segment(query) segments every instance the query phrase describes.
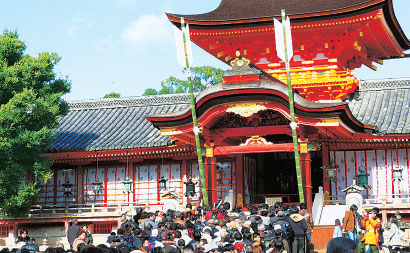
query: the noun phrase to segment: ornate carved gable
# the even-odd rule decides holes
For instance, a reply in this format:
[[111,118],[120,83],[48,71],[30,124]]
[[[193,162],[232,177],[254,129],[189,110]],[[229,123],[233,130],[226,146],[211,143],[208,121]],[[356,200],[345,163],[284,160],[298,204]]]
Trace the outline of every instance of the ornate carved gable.
[[289,120],[285,117],[279,112],[272,110],[263,110],[265,111],[261,111],[257,114],[259,114],[260,122],[260,126],[265,126],[284,125],[288,125],[290,124],[290,120]]
[[233,112],[229,112],[225,114],[225,116],[220,119],[212,128],[213,129],[237,128],[245,127],[268,126],[285,125],[289,125],[290,121],[279,112],[272,110],[263,110],[256,113],[249,117],[244,117],[240,115]]

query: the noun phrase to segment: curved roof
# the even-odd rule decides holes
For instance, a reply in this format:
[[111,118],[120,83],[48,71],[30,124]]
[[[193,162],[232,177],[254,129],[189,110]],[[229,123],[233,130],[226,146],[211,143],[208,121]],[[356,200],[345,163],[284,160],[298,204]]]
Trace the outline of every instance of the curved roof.
[[272,17],[281,17],[281,9],[285,9],[287,15],[291,17],[292,22],[301,22],[305,20],[337,18],[341,16],[351,16],[364,11],[382,8],[389,26],[396,38],[404,49],[410,49],[410,42],[404,33],[395,16],[393,8],[392,0],[290,0],[221,0],[220,5],[214,10],[207,13],[191,15],[186,15],[167,13],[168,18],[178,26],[180,17],[184,17],[192,27],[204,26],[204,29],[209,26],[232,25],[261,22],[272,22]]
[[[109,150],[167,146],[173,143],[170,137],[160,135],[160,131],[144,117],[148,115],[174,112],[179,115],[182,111],[190,110],[189,94],[174,94],[154,96],[92,100],[70,102],[70,112],[60,120],[60,124],[56,131],[56,138],[52,144],[46,152],[92,151],[99,150]],[[364,124],[376,126],[381,133],[390,134],[410,134],[410,79],[386,79],[384,80],[363,81],[360,88],[347,103],[353,116]],[[309,101],[302,101],[300,97],[295,96],[295,104],[302,104],[306,107],[325,106],[327,104],[320,104]],[[213,86],[208,90],[209,94],[217,92],[220,86]],[[196,97],[199,101],[205,93]]]
[[188,15],[168,14],[177,17],[183,17],[188,20],[203,21],[226,21],[256,19],[269,17],[269,18],[281,16],[281,9],[285,9],[288,16],[314,16],[323,15],[328,12],[334,13],[335,12],[345,12],[349,10],[355,10],[379,4],[382,2],[386,2],[386,0],[291,0],[293,1],[285,0],[221,0],[220,5],[214,10],[207,13],[192,15]]
[[[206,117],[206,111],[220,105],[232,103],[252,101],[259,101],[272,102],[279,108],[289,108],[288,87],[279,82],[265,79],[260,80],[240,83],[221,83],[212,86],[199,93],[196,97],[197,116],[199,120],[203,115]],[[363,132],[367,129],[371,129],[372,127],[364,125],[353,117],[346,103],[342,102],[320,103],[307,100],[297,94],[294,94],[294,102],[296,117],[304,117],[312,119],[322,119],[339,117],[352,129],[358,132]],[[162,114],[148,115],[147,119],[153,123],[157,128],[172,127],[192,124],[191,111],[189,107],[176,112]],[[216,117],[212,113],[212,118]]]
[[[199,107],[203,104],[206,97],[209,96],[213,97],[214,94],[218,94],[235,90],[248,90],[245,96],[250,97],[253,89],[258,90],[254,93],[259,93],[261,89],[271,90],[283,95],[283,97],[288,97],[288,88],[281,83],[266,79],[262,79],[256,82],[248,82],[231,84],[229,83],[220,83],[212,86],[208,88],[196,95],[196,101],[197,107]],[[297,94],[294,94],[295,107],[302,107],[308,109],[321,109],[330,108],[342,105],[346,104],[341,102],[331,103],[319,103],[312,101],[307,100]],[[163,114],[158,114],[148,115],[149,118],[151,118],[178,117],[191,112],[191,107],[187,107],[179,111]],[[198,108],[198,110],[202,110],[204,109]],[[236,97],[239,94],[235,94]]]

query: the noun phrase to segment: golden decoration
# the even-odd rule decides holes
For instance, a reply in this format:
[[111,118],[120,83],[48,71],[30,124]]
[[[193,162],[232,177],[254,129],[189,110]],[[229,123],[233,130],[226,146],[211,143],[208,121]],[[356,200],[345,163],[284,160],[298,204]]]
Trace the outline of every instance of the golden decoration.
[[258,112],[263,110],[267,110],[269,108],[265,107],[262,103],[242,103],[240,104],[235,104],[230,106],[226,111],[227,112],[231,112],[239,115],[243,117],[249,117]]
[[240,146],[257,145],[261,145],[274,144],[270,142],[268,142],[265,138],[258,136],[251,136],[251,137],[247,139],[245,143],[241,144],[240,145]]
[[161,136],[168,136],[180,134],[183,132],[179,130],[176,130],[176,128],[163,128],[165,129],[160,129],[160,132]]

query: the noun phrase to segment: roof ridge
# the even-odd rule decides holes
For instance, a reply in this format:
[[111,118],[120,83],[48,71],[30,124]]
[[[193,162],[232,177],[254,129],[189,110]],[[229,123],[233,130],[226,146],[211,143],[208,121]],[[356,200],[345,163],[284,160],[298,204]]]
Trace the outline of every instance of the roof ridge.
[[190,98],[188,93],[181,93],[179,94],[151,95],[147,96],[118,98],[92,99],[88,100],[70,101],[68,103],[71,110],[98,109],[105,108],[114,108],[136,106],[156,105],[177,104],[184,104],[189,103]]
[[360,87],[359,91],[378,90],[384,90],[402,88],[410,88],[410,78],[387,78],[389,79],[384,79],[364,80],[360,80]]

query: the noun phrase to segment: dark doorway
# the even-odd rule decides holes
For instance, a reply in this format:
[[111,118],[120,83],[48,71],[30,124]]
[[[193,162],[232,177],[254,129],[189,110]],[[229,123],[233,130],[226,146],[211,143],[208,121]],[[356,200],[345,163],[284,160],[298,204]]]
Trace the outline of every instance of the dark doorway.
[[[253,171],[254,175],[250,175],[249,178],[257,177],[255,181],[253,178],[254,185],[253,192],[251,192],[251,203],[260,203],[265,202],[265,198],[275,199],[276,201],[281,200],[285,203],[298,203],[299,201],[297,180],[294,156],[294,152],[277,152],[273,153],[264,153],[249,155],[255,158],[257,162],[256,171]],[[311,152],[311,169],[312,193],[318,192],[318,188],[323,185],[323,173],[321,168],[322,162],[321,151],[317,151],[315,152]]]
[[[313,152],[310,152],[311,156],[311,173],[312,187],[312,192],[313,194],[318,192],[320,186],[323,186],[323,170],[321,169],[322,163],[322,152],[321,150]],[[312,201],[313,199],[314,195],[313,197],[312,195]]]
[[298,202],[297,180],[294,157],[294,153],[280,152],[276,152],[274,153],[264,153],[258,154],[258,165],[257,170],[259,191],[257,194],[259,202],[264,202],[266,198],[281,200],[286,203]]

